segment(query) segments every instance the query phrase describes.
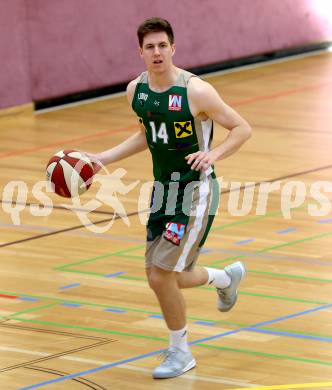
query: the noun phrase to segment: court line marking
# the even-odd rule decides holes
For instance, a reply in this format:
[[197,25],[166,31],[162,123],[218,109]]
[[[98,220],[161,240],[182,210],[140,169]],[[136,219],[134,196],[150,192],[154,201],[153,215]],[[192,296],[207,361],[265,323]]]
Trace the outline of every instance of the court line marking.
[[332,337],[320,337],[307,335],[292,333],[294,332],[279,331],[264,329],[260,329],[248,328],[249,331],[252,332],[258,333],[275,335],[285,337],[295,338],[312,340],[316,341],[320,341],[332,343]]
[[248,99],[232,102],[231,101],[231,106],[236,107],[251,104],[262,101],[271,100],[281,97],[290,96],[288,95],[296,94],[300,92],[304,92],[322,88],[326,88],[332,84],[332,81],[326,81],[326,82],[318,84],[309,85],[278,92],[270,95],[267,95],[259,96]]
[[81,334],[71,332],[48,329],[24,326],[21,324],[19,325],[7,323],[4,324],[2,323],[1,322],[0,327],[18,330],[20,331],[24,331],[48,334],[64,336],[73,338],[82,339],[94,340],[105,341],[118,341],[115,339],[111,339],[104,337],[98,337],[93,335]]
[[59,290],[62,290],[60,291],[73,288],[81,286],[81,283],[73,283],[73,284],[62,286],[59,287]]
[[[69,374],[68,373],[68,372],[52,369],[47,367],[43,367],[33,365],[22,367],[25,369],[43,372],[44,373],[52,374],[57,376],[61,376]],[[93,382],[93,381],[78,377],[78,378],[73,379],[73,382],[76,382],[83,385],[88,388],[94,390],[108,390],[104,387],[103,387],[97,383]]]
[[328,218],[326,219],[322,219],[316,222],[322,224],[328,223],[331,223],[332,222],[332,218]]
[[277,234],[286,234],[291,233],[296,231],[298,230],[294,227],[291,227],[281,230],[276,231]]
[[[321,301],[315,301],[297,298],[287,297],[282,296],[270,295],[258,293],[252,293],[241,291],[238,294],[246,296],[255,296],[268,299],[283,300],[291,302],[298,302],[310,304],[316,304],[320,305],[322,304],[326,304],[329,302]],[[101,278],[105,278],[105,274],[89,271],[85,271],[73,269],[61,269],[60,272],[65,272],[77,274],[88,275],[97,277]],[[134,280],[148,283],[146,279],[142,277],[138,277],[124,276],[121,275],[116,278],[127,280]],[[200,286],[199,289],[202,289],[214,291],[213,287],[204,286]],[[324,280],[324,283],[331,283],[331,280]],[[316,280],[312,278],[312,281],[317,281],[322,282],[322,280]],[[294,279],[302,279],[295,276]],[[293,278],[291,275],[289,278]],[[259,272],[261,271],[256,271]]]
[[16,321],[27,323],[31,323],[41,325],[64,328],[67,329],[76,329],[86,331],[90,331],[99,333],[104,334],[135,338],[140,339],[150,340],[160,342],[165,342],[169,340],[166,338],[158,337],[141,334],[126,332],[114,331],[106,329],[89,327],[85,326],[66,324],[48,321],[44,321],[35,319],[27,319],[19,317],[12,317],[11,320]]
[[[26,319],[19,318],[18,316],[26,313],[32,311],[36,311],[48,308],[49,307],[57,305],[56,303],[52,305],[44,306],[17,313],[13,313],[12,315],[3,317],[24,322],[36,323],[44,325],[56,326],[72,328],[76,328],[81,330],[96,331],[94,332],[109,333],[114,334],[122,336],[128,336],[136,338],[145,338],[145,339],[166,341],[166,338],[159,338],[142,335],[138,335],[134,333],[126,333],[114,331],[110,331],[103,329],[97,328],[83,327],[79,325],[69,325],[58,323],[46,321]],[[314,339],[318,341],[330,341],[332,337],[323,335],[308,334],[303,332],[295,333],[297,332],[275,329],[262,328],[262,330],[268,332],[272,332],[277,335],[282,336],[286,336],[291,337],[291,332],[297,338],[310,339]],[[257,330],[256,326],[244,324],[237,324],[242,328],[234,331],[244,330],[250,331],[252,332]],[[158,318],[162,318],[162,314],[154,314],[149,317]],[[210,320],[212,321],[207,320],[212,323],[217,321]],[[126,311],[128,310],[122,309],[116,309],[119,310]],[[315,309],[311,309],[309,312],[315,311]],[[308,311],[302,313],[306,314]],[[230,330],[232,332],[235,330]],[[104,310],[108,310],[107,308]]]
[[[116,216],[111,218],[107,218],[102,220],[98,220],[86,225],[78,225],[67,228],[57,230],[53,230],[49,232],[35,236],[29,237],[22,239],[0,244],[0,248],[5,247],[6,247],[18,244],[31,241],[38,239],[47,237],[62,233],[63,233],[79,229],[88,227],[89,226],[97,225],[103,223],[108,222],[112,220],[117,220],[121,218],[122,217],[118,215]],[[137,212],[127,213],[127,217],[129,217],[137,214]]]
[[[247,273],[251,273],[260,275],[264,275],[279,278],[294,279],[308,281],[312,281],[324,283],[332,283],[332,279],[328,279],[313,277],[309,277],[300,275],[296,275],[281,273],[247,269]],[[70,267],[61,267],[54,270],[61,272],[65,272],[81,274],[85,274],[100,277],[108,277],[103,273],[82,270],[78,269],[74,269]],[[134,280],[138,280],[147,282],[147,279],[143,277],[126,276],[122,276],[123,272],[118,272],[117,275],[118,279]],[[120,255],[117,257],[125,257],[130,259],[141,260],[145,258],[142,256],[132,256]]]
[[45,305],[32,308],[20,311],[9,315],[3,316],[4,317],[10,319],[15,316],[16,316],[29,313],[34,312],[45,309],[52,307],[57,305],[59,303],[51,303]]
[[[57,205],[57,204],[48,205],[46,204],[42,205],[39,203],[27,202],[9,201],[1,199],[0,198],[0,203],[3,204],[12,205],[16,206],[16,205],[28,207],[29,206],[42,207],[46,209],[53,209],[61,211],[66,211],[66,212],[70,211],[79,212],[86,212],[86,210],[82,208],[71,207],[71,205],[66,203],[66,207]],[[114,214],[113,212],[98,210],[91,210],[90,213],[93,214],[99,214],[113,216]],[[23,224],[18,225],[22,227]]]
[[[245,325],[246,329],[250,332],[261,333],[293,338],[305,339],[317,341],[328,342],[332,342],[332,336],[327,336],[311,334],[308,334],[304,332],[288,331],[284,330],[272,329],[254,329],[249,325]],[[199,320],[194,322],[194,324],[209,326],[217,326],[217,321],[207,320],[201,321],[203,320]],[[123,309],[117,309],[107,308],[103,310],[107,312],[118,313],[127,313],[127,311]],[[150,315],[149,318],[154,318],[163,319],[163,315]],[[62,305],[65,305],[74,307],[78,307],[81,305],[75,304],[67,304],[63,303]],[[16,313],[11,315],[11,317],[17,316],[24,313]],[[35,311],[44,309],[48,308],[46,307],[36,308]]]
[[[135,361],[144,359],[155,355],[160,353],[164,351],[162,348],[161,350],[150,352],[146,354],[136,356],[132,358],[122,360],[95,368],[64,376],[60,378],[45,381],[41,382],[19,389],[20,390],[28,390],[43,386],[49,384],[61,382],[66,380],[93,373]],[[301,316],[311,313],[326,309],[332,307],[332,304],[331,304],[312,309],[292,314],[287,316],[283,316],[275,319],[256,324],[251,328],[255,328],[269,324],[274,323]],[[189,345],[193,345],[225,337],[229,335],[238,333],[247,329],[245,328],[232,331],[226,332],[194,341],[189,343]],[[332,362],[327,364],[332,366]]]
[[[317,265],[327,267],[332,267],[332,261],[329,263],[326,261],[315,260],[310,258],[298,258],[277,254],[269,253],[271,254],[263,254],[240,250],[228,249],[227,248],[221,249],[215,249],[208,248],[209,252],[233,254],[242,254],[246,256],[253,257],[275,260],[275,259],[293,262],[298,262]],[[113,236],[109,234],[101,233],[95,233],[86,231],[71,231],[63,233],[66,235],[88,237],[93,237],[113,241],[123,241],[129,243],[135,243],[145,244],[145,240],[132,237],[133,238],[128,238],[128,236]],[[16,226],[9,224],[0,223],[0,228],[4,227],[14,229],[28,230],[35,231],[44,231],[49,232],[55,230],[45,227],[33,225],[29,225],[21,224],[20,226]],[[202,255],[208,252],[203,251],[201,254]],[[217,233],[210,233],[212,236]]]
[[[285,243],[263,248],[256,251],[253,252],[255,253],[263,253],[268,252],[272,250],[290,246],[297,245],[296,244],[314,240],[325,237],[331,236],[332,232],[324,232],[326,233],[322,233],[315,235],[306,237],[302,239],[292,241]],[[210,266],[215,266],[226,262],[245,257],[245,255],[236,255],[238,256],[233,256],[222,260],[218,260],[210,264]]]
[[[129,312],[140,313],[152,315],[159,315],[162,313],[142,309],[130,308],[125,307],[113,306],[102,304],[98,304],[90,302],[82,301],[68,300],[52,297],[38,296],[41,300],[52,301],[56,305],[60,303],[66,302],[73,303],[78,303],[84,306],[99,307],[97,308],[106,309],[111,308],[111,309],[128,311]],[[219,320],[215,323],[240,327],[248,325],[246,324],[234,323],[234,322],[222,320]],[[192,320],[196,320],[211,321],[209,319],[193,316],[189,316],[188,319]],[[34,309],[37,311],[39,308]],[[32,296],[35,297],[37,296]],[[7,316],[2,316],[5,317]]]
[[[44,353],[38,352],[34,355],[41,356],[40,358],[28,361],[1,368],[0,373],[10,371],[18,368],[22,368],[33,364],[45,361],[50,360],[63,356],[83,351],[104,345],[116,341],[114,340],[100,340],[91,344],[85,345],[68,350],[52,354],[48,353]],[[26,354],[26,350],[17,349],[17,348],[0,347],[0,351],[5,351],[21,353]]]
[[315,281],[325,283],[332,283],[332,279],[328,279],[313,277],[308,277],[300,275],[296,275],[280,273],[271,272],[256,270],[250,269],[246,271],[249,273],[271,276],[279,278],[283,278],[298,279],[308,281]]
[[249,387],[246,389],[241,388],[235,389],[234,388],[231,390],[275,390],[282,389],[311,388],[320,388],[325,387],[332,386],[332,382],[320,382],[318,383],[309,383],[295,384],[279,385],[265,386],[253,387]]
[[[197,375],[193,375],[187,374],[180,378],[184,379],[191,380],[197,380],[206,382],[219,383],[231,385],[243,386],[252,386],[250,387],[258,386],[258,384],[251,384],[248,382],[238,380],[230,378],[216,377]],[[7,352],[15,352],[28,355],[45,357],[54,358],[49,353],[9,347],[4,347],[0,346],[0,351]],[[66,355],[66,356],[57,357],[61,360],[71,361],[88,364],[99,365],[105,365],[110,363],[110,362],[71,356]],[[124,365],[118,367],[118,368],[147,373],[150,378],[151,374],[151,369],[146,368],[137,366],[129,365]],[[29,362],[26,364],[30,364],[34,362]]]
[[73,303],[61,303],[60,305],[64,307],[67,307],[78,308],[82,306],[81,304]]
[[[89,135],[66,140],[33,148],[17,150],[16,151],[0,154],[0,160],[6,158],[16,156],[20,156],[31,153],[41,150],[46,149],[57,147],[61,145],[66,145],[73,142],[82,142],[93,139],[98,138],[102,138],[103,136],[123,131],[128,131],[134,128],[138,129],[137,124],[134,124],[120,129],[110,130]],[[257,96],[253,98],[231,103],[234,107],[246,105],[254,103],[258,101],[262,101],[274,99],[280,97],[288,96],[288,95],[309,90],[317,89],[325,87],[332,83],[331,80],[322,84],[309,85],[304,87],[298,88],[294,88],[270,95]]]
[[[104,273],[93,272],[74,269],[69,269],[75,265],[84,264],[97,261],[103,259],[114,256],[115,257],[123,257],[133,259],[143,260],[145,256],[141,255],[128,255],[130,252],[141,249],[145,248],[145,245],[140,245],[131,248],[115,252],[111,252],[91,258],[81,260],[77,262],[70,263],[54,268],[54,270],[64,272],[69,272],[81,274],[90,274],[96,276],[105,277]],[[332,283],[332,279],[328,279],[313,277],[307,277],[305,276],[280,273],[269,272],[257,270],[248,270],[248,272],[264,275],[275,276],[273,277],[284,278],[297,279],[311,281],[316,281],[324,283]],[[132,278],[134,280],[142,280],[146,281],[146,278],[137,277],[133,277],[127,276],[121,278],[126,279]],[[232,258],[250,256],[250,252],[236,256]],[[266,250],[263,247],[263,249],[252,253],[254,254],[259,252],[262,253]]]
[[[332,336],[298,331],[272,328],[267,327],[261,329],[280,336],[285,336],[292,337],[293,334],[295,338],[311,339],[321,341],[328,341],[332,340]],[[199,322],[213,326],[218,325],[227,325],[246,328],[250,329],[252,331],[251,325],[245,324],[234,323],[229,321],[212,320],[189,316],[187,318],[195,323]],[[104,305],[96,305],[98,306],[102,306],[103,310],[107,312],[123,313],[132,312],[139,312],[143,314],[149,314],[149,317],[162,319],[163,317],[161,313],[157,314],[151,314],[151,312],[142,309],[140,310],[133,310],[129,308],[119,308],[111,307]],[[65,302],[63,301],[58,302],[42,306],[14,313],[8,316],[0,316],[0,318],[7,318],[9,319],[13,317],[28,313],[42,310],[47,309],[50,307],[65,303],[74,304],[70,301]],[[79,305],[86,306],[94,306],[94,304],[84,303],[80,302]],[[74,307],[78,307],[76,302]],[[90,330],[97,330],[95,329],[87,329]]]
[[17,299],[18,297],[16,296],[4,294],[0,294],[0,298],[9,299]]
[[[209,376],[195,375],[186,374],[186,375],[181,377],[181,379],[193,380],[197,380],[206,382],[219,383],[231,385],[244,386],[252,386],[250,387],[258,386],[258,384],[251,384],[248,382],[238,380],[230,378],[216,377]],[[72,361],[81,363],[97,365],[105,365],[110,363],[110,362],[71,356],[67,355],[59,357],[60,360]],[[50,354],[43,352],[20,349],[9,347],[0,347],[0,351],[7,352],[15,352],[30,355],[45,357],[49,357]],[[142,372],[148,374],[151,378],[151,370],[147,368],[137,366],[129,365],[124,365],[117,368],[125,369],[133,371]]]
[[198,346],[203,347],[208,349],[219,350],[230,352],[239,353],[245,354],[253,356],[257,356],[271,358],[280,360],[286,360],[304,363],[317,364],[328,366],[332,366],[332,361],[324,361],[316,359],[311,359],[292,356],[280,354],[275,354],[250,350],[246,349],[241,349],[223,346],[204,344],[197,344]]
[[0,154],[0,160],[16,156],[20,156],[36,152],[42,150],[46,149],[55,148],[63,145],[67,145],[71,143],[82,142],[88,141],[92,139],[96,139],[116,133],[128,131],[137,128],[138,131],[138,124],[133,124],[122,128],[118,128],[113,130],[109,130],[84,136],[77,137],[69,139],[63,140],[54,143],[38,146],[40,147],[28,148]]
[[[4,243],[0,245],[0,248],[18,244],[53,235],[70,231],[86,227],[92,225],[110,221],[110,217],[109,219],[100,220],[87,225],[79,225],[65,229],[55,230],[51,232],[15,241]],[[278,178],[263,181],[255,183],[251,186],[247,186],[243,185],[238,188],[230,189],[220,192],[220,194],[227,193],[234,191],[239,191],[245,188],[251,187],[255,187],[262,183],[274,182],[276,181],[298,176],[326,169],[332,167],[332,165],[327,165],[329,166],[325,166],[304,171],[286,175]],[[147,212],[145,210],[141,212],[136,212],[128,213],[127,216],[128,217],[142,213]],[[122,216],[117,216],[119,217],[115,217],[115,220],[119,219]]]
[[233,244],[236,245],[245,245],[253,242],[257,239],[253,238],[248,238],[250,239],[246,239],[234,242]]

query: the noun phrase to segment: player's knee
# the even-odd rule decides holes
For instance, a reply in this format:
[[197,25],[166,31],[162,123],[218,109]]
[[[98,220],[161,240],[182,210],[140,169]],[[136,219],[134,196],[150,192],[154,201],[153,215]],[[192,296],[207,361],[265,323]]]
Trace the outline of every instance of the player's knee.
[[163,281],[162,282],[162,277],[158,272],[151,270],[148,275],[148,279],[149,285],[152,290],[157,291],[160,287]]
[[152,267],[148,273],[147,271],[148,280],[150,288],[156,292],[157,292],[163,289],[168,283],[168,279],[171,273],[166,271],[164,271],[155,267]]

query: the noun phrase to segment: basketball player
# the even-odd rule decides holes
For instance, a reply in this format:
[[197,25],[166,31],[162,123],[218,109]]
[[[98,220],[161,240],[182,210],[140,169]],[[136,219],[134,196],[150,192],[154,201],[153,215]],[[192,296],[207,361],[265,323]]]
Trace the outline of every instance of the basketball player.
[[[188,346],[185,304],[181,289],[207,284],[216,287],[218,302],[218,309],[223,312],[228,311],[233,307],[237,299],[237,288],[245,273],[245,267],[240,261],[228,266],[223,270],[195,266],[196,260],[209,231],[218,202],[218,194],[213,165],[215,161],[223,159],[234,153],[251,136],[251,129],[248,123],[233,109],[226,105],[212,86],[194,75],[175,66],[172,60],[175,50],[174,38],[172,28],[168,21],[160,18],[150,18],[142,23],[137,30],[140,54],[148,70],[129,83],[127,90],[128,100],[137,116],[141,129],[122,143],[109,150],[90,156],[104,165],[114,162],[149,148],[152,156],[155,184],[152,196],[151,212],[147,225],[146,271],[149,284],[157,297],[169,331],[169,347],[166,351],[164,361],[153,372],[153,378],[168,378],[180,375],[194,367],[196,363]],[[230,131],[223,142],[210,149],[214,121]]]

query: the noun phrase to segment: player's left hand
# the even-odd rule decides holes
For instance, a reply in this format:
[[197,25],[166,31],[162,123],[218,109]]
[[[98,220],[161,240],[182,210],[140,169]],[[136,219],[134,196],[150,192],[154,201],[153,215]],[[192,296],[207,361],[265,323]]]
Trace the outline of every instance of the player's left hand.
[[90,159],[94,169],[94,174],[98,173],[104,166],[102,162],[100,160],[98,154],[95,154],[87,152],[81,152],[83,153]]
[[185,159],[186,159],[188,164],[191,165],[191,169],[197,171],[201,170],[205,171],[213,164],[216,159],[213,155],[212,151],[206,152],[199,151],[194,153],[193,153],[186,156]]

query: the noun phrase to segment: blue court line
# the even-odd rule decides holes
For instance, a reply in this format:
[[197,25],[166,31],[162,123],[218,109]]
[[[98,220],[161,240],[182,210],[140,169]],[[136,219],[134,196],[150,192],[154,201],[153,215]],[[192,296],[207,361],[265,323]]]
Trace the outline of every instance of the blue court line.
[[62,286],[58,289],[63,290],[68,289],[80,286],[82,284],[78,283],[73,283],[75,284],[65,285],[67,286]]
[[261,258],[265,260],[271,260],[271,261],[275,260],[292,262],[296,262],[310,264],[318,265],[319,266],[332,267],[332,262],[323,261],[305,258],[298,258],[281,255],[273,253],[260,253],[248,251],[241,250],[227,249],[216,249],[212,251],[216,253],[235,255],[233,256],[242,255],[252,258]]
[[276,233],[279,234],[285,234],[296,231],[297,229],[293,227],[291,227],[289,228],[277,231]]
[[332,337],[322,337],[307,335],[300,334],[288,332],[283,332],[268,330],[262,329],[248,328],[251,332],[268,334],[282,336],[295,338],[306,339],[317,341],[332,342]]
[[196,324],[206,326],[214,326],[217,324],[213,322],[203,321],[195,321],[194,324]]
[[60,305],[66,307],[79,307],[83,306],[81,304],[73,303],[69,303],[63,302],[65,303],[61,303]]
[[104,277],[109,278],[117,277],[118,276],[125,274],[125,272],[116,272],[118,273],[108,274],[104,275]]
[[241,240],[234,243],[237,245],[244,245],[252,242],[256,240],[252,238],[251,239]]
[[162,315],[154,314],[155,315],[151,315],[148,317],[152,318],[163,319],[164,317]]
[[329,219],[322,219],[316,222],[318,223],[325,224],[323,223],[328,223],[332,222],[332,218],[327,218]]
[[121,309],[116,309],[108,308],[103,311],[109,312],[120,313],[124,313],[128,311]]
[[242,331],[247,331],[278,322],[297,317],[318,311],[326,309],[330,307],[332,307],[332,304],[327,304],[329,305],[325,305],[312,309],[311,309],[297,313],[286,316],[280,317],[276,319],[263,322],[257,324],[250,327],[241,328],[236,330],[230,331],[212,336],[189,343],[191,345],[193,345],[204,342],[209,341],[230,335],[238,333]]
[[19,297],[18,300],[25,301],[37,302],[40,301],[39,299],[31,297]]
[[[141,355],[135,356],[135,357],[123,360],[91,369],[53,379],[47,381],[41,382],[22,388],[17,390],[29,390],[37,388],[42,386],[59,382],[78,377],[87,375],[124,364],[139,360],[156,355],[166,350],[162,349],[160,350]],[[229,335],[236,334],[242,331],[247,330],[254,329],[259,327],[293,318],[326,309],[332,307],[332,304],[328,304],[312,309],[277,318],[276,319],[259,323],[250,327],[243,328],[222,333],[212,336],[197,340],[189,343],[189,345],[193,345],[198,344],[220,338],[225,337]]]
[[59,378],[46,381],[33,385],[18,389],[19,390],[28,390],[44,386],[45,385],[51,384],[62,381],[78,377],[79,376],[88,375],[92,373],[98,372],[106,369],[133,362],[142,359],[156,355],[162,353],[166,349],[163,349],[142,355],[112,363],[95,368],[77,373],[69,375],[63,376]]

